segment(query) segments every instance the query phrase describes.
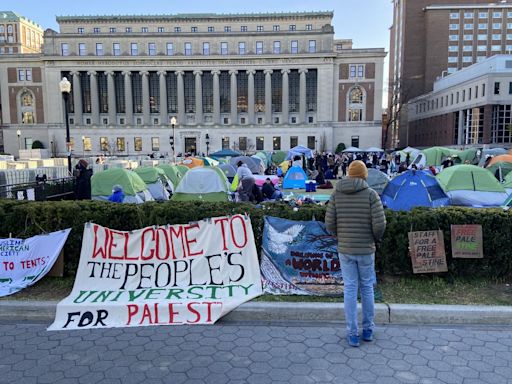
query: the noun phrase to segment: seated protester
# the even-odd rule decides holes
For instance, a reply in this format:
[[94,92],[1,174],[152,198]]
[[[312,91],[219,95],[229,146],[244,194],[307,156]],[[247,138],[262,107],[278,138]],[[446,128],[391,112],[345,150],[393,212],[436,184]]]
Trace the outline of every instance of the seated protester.
[[109,196],[108,201],[109,201],[117,203],[123,203],[125,197],[123,187],[120,185],[114,185],[112,190],[112,194]]
[[261,191],[263,196],[264,200],[275,200],[282,199],[283,196],[281,191],[277,190],[274,186],[270,179],[271,178],[266,178],[265,183],[262,187]]
[[325,179],[324,174],[322,169],[319,169],[318,175],[317,175],[315,179],[316,181],[317,186],[325,184]]

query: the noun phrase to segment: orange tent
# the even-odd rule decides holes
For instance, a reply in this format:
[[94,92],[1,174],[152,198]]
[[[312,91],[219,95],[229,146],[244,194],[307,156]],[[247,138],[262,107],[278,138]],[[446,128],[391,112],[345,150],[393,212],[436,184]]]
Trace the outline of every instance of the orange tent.
[[488,167],[489,167],[494,164],[500,162],[507,162],[512,163],[512,151],[507,154],[501,155],[496,156],[492,158],[487,166]]
[[204,161],[201,159],[193,157],[188,157],[178,164],[183,165],[189,168],[201,167],[204,166]]

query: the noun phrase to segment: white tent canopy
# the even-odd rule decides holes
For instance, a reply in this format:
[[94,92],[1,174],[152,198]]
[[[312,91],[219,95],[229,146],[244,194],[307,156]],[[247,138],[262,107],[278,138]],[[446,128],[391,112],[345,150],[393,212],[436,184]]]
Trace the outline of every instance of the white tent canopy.
[[370,147],[366,149],[365,148],[364,152],[383,152],[385,151],[381,148],[374,147]]
[[358,152],[365,152],[359,148],[351,146],[352,147],[349,147],[342,151],[343,153]]
[[209,167],[197,167],[189,170],[180,182],[176,189],[176,193],[186,193],[201,194],[216,192],[227,192],[229,189],[229,185],[226,180],[219,176],[215,170]]

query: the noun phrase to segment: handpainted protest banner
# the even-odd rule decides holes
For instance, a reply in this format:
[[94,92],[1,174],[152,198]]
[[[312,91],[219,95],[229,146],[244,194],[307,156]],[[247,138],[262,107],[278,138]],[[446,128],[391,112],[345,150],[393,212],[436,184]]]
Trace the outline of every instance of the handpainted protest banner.
[[0,239],[0,297],[9,295],[17,292],[29,286],[34,284],[47,274],[55,263],[66,241],[71,229],[67,229],[61,231],[40,235],[25,239],[12,238]]
[[55,320],[48,330],[58,330],[184,324],[213,323],[242,303],[262,294],[261,279],[251,222],[247,216],[235,215],[230,217],[219,217],[188,224],[167,226],[155,226],[128,232],[115,230],[89,223],[85,225],[80,260],[74,287],[70,295],[58,304]]
[[409,243],[409,247],[413,270],[413,273],[427,273],[448,272],[444,244],[443,232],[440,230],[435,230],[433,231],[417,231],[408,233]]
[[483,258],[483,246],[482,225],[451,225],[451,236],[452,258]]
[[338,255],[336,238],[327,232],[324,223],[315,221],[294,221],[273,217],[265,216],[261,258],[261,269],[264,291],[273,294],[290,294],[328,296],[341,294],[343,290],[342,277]]

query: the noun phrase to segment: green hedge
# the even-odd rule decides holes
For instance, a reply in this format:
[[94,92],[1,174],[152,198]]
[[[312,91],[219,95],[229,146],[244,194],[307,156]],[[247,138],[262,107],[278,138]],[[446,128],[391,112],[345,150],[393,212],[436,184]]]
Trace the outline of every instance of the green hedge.
[[[0,200],[0,237],[28,237],[45,232],[49,232],[71,227],[72,231],[65,247],[65,273],[74,274],[78,264],[84,223],[90,221],[117,230],[132,230],[154,225],[185,223],[200,220],[204,218],[247,212],[251,217],[257,248],[260,249],[263,224],[263,216],[268,215],[297,220],[309,220],[314,219],[324,221],[325,207],[310,205],[306,205],[295,211],[286,204],[269,204],[261,209],[250,204],[230,203],[171,202],[161,203],[146,203],[142,205],[122,204],[113,204],[108,202],[90,201],[28,202]],[[411,263],[408,254],[408,242],[407,233],[411,230],[431,230],[439,228],[443,230],[449,271],[447,277],[487,277],[491,278],[512,276],[512,211],[507,212],[497,209],[475,209],[450,207],[438,209],[416,209],[410,212],[386,212],[388,224],[385,235],[379,246],[376,258],[377,270],[381,273],[393,275],[412,275]],[[483,229],[484,247],[484,259],[451,259],[450,224],[481,224]]]

